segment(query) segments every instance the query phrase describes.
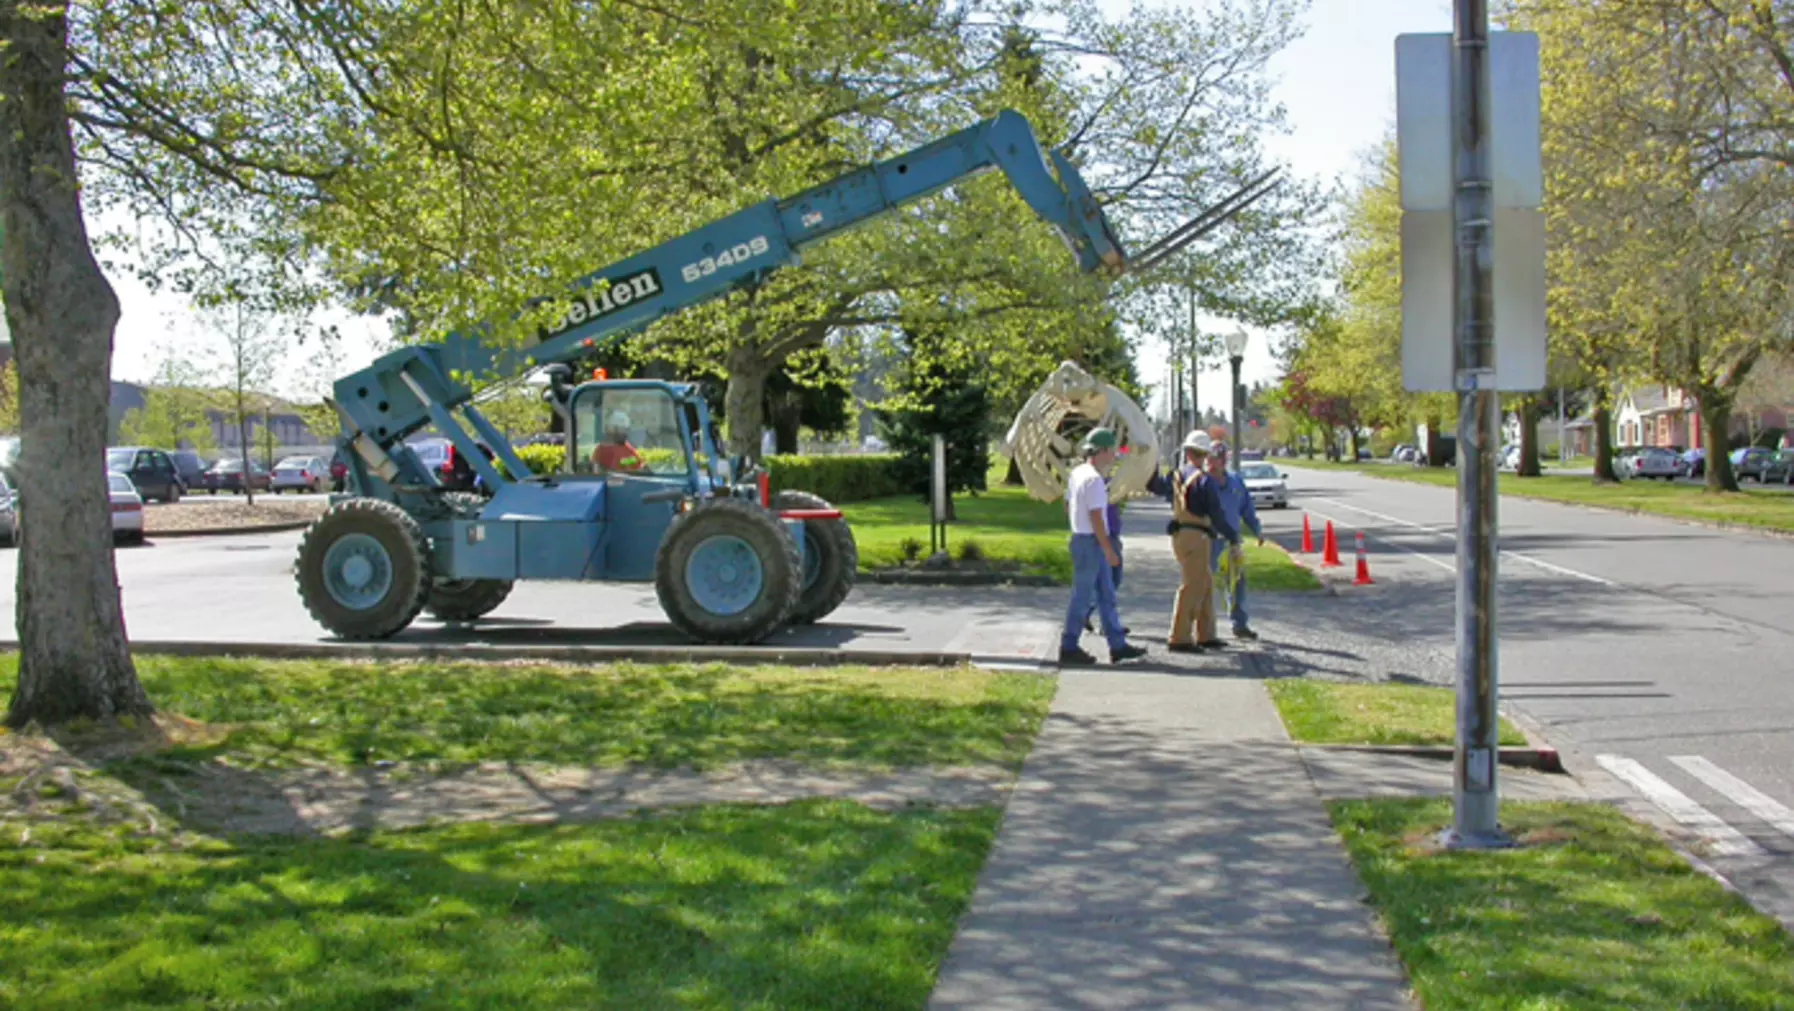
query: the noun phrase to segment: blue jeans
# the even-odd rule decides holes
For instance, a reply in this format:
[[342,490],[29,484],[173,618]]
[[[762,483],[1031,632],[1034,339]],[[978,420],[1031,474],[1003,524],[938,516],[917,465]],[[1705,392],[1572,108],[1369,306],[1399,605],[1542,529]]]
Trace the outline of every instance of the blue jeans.
[[[1243,568],[1237,574],[1237,582],[1234,589],[1233,606],[1231,617],[1233,628],[1237,630],[1249,627],[1246,608],[1247,590],[1246,574]],[[1210,561],[1211,571],[1218,571],[1218,564],[1222,553],[1230,547],[1224,540],[1217,538],[1211,543],[1211,557]]]
[[1065,651],[1079,648],[1084,620],[1094,606],[1101,619],[1101,629],[1111,651],[1120,650],[1127,645],[1118,614],[1112,570],[1104,557],[1100,544],[1093,534],[1072,534],[1069,545],[1073,568],[1073,592],[1066,614],[1061,646]]
[[[1111,543],[1115,551],[1119,564],[1112,567],[1112,583],[1117,592],[1123,581],[1125,559],[1123,551],[1122,538],[1118,535],[1111,535]],[[1093,600],[1089,611],[1086,612],[1085,619],[1087,624],[1095,615],[1097,603]],[[1100,545],[1098,545],[1098,555],[1100,556]]]

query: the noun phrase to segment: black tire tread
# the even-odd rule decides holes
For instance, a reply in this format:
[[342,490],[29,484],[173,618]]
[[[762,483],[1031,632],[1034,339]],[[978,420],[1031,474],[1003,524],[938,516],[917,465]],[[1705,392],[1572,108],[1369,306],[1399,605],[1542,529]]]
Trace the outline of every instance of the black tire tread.
[[[812,624],[827,616],[840,606],[850,594],[857,579],[858,558],[857,543],[846,520],[805,520],[804,531],[806,538],[816,537],[821,542],[827,543],[836,554],[837,566],[832,578],[827,570],[829,563],[825,560],[825,570],[817,584],[807,592],[800,590],[799,599],[789,620],[791,624]],[[789,490],[779,492],[773,499],[773,510],[798,509],[832,509],[831,504],[818,495],[804,491]]]
[[[423,609],[433,582],[429,570],[429,550],[421,530],[415,521],[396,504],[374,498],[352,498],[335,503],[307,529],[299,547],[295,576],[301,597],[308,611],[321,626],[344,639],[362,641],[388,638],[409,625]],[[334,619],[320,607],[325,606],[316,595],[329,596],[319,585],[314,592],[307,584],[307,560],[315,555],[316,562],[321,563],[334,527],[370,523],[388,523],[401,534],[411,553],[411,559],[394,558],[395,568],[408,562],[415,568],[417,577],[408,597],[395,609],[385,614],[356,615],[357,621]]]
[[[663,537],[656,556],[656,592],[664,612],[675,627],[695,640],[711,644],[744,645],[760,642],[784,626],[798,600],[802,585],[802,560],[796,541],[786,533],[774,514],[745,499],[716,498],[678,515]],[[760,525],[774,535],[786,555],[788,592],[775,616],[735,628],[707,627],[701,619],[687,612],[675,588],[684,574],[675,570],[673,559],[681,543],[697,525],[714,523],[719,513],[733,514],[739,523]]]
[[437,619],[447,622],[469,621],[487,614],[502,604],[512,591],[514,584],[511,580],[486,579],[434,582],[426,598],[425,610]]

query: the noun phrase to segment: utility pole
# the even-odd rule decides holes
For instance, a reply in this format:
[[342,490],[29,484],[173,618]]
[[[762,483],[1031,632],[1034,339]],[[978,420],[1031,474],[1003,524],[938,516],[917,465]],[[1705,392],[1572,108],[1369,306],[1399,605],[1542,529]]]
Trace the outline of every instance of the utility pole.
[[1510,842],[1498,826],[1497,620],[1496,609],[1497,550],[1495,540],[1497,500],[1495,452],[1501,426],[1496,378],[1493,276],[1494,256],[1494,198],[1491,165],[1488,0],[1454,0],[1454,29],[1451,48],[1453,228],[1455,243],[1452,308],[1454,372],[1459,399],[1458,450],[1459,538],[1457,552],[1456,621],[1458,692],[1458,747],[1454,765],[1454,824],[1444,837],[1447,847],[1469,849],[1500,847]]

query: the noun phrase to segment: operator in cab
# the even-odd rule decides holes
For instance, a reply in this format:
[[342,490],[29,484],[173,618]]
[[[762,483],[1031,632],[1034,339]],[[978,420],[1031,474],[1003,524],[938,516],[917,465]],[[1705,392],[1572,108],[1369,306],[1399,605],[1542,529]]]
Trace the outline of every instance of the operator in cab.
[[592,463],[601,471],[636,471],[642,469],[644,463],[638,451],[627,441],[631,418],[624,412],[618,409],[607,416],[602,438],[591,454]]

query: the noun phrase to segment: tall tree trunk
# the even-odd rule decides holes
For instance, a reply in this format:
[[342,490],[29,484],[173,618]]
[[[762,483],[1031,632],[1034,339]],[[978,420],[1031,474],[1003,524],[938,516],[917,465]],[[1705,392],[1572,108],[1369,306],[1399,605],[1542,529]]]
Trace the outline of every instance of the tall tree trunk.
[[241,454],[243,491],[247,504],[253,506],[254,496],[251,479],[252,451],[249,439],[249,424],[243,389],[239,387],[237,393],[237,407],[239,446]]
[[1439,436],[1439,430],[1442,423],[1441,415],[1433,414],[1427,417],[1426,422],[1427,434],[1425,442],[1424,456],[1428,466],[1436,467],[1444,465],[1442,441]]
[[101,462],[107,441],[112,341],[120,313],[117,298],[95,260],[83,221],[63,81],[68,57],[66,3],[0,0],[0,163],[0,279],[18,366],[21,404],[20,540],[16,595],[20,652],[18,685],[6,719],[10,726],[147,715],[153,708],[138,679],[128,647],[113,553],[108,484]]
[[1537,477],[1541,475],[1538,440],[1539,404],[1535,398],[1529,396],[1522,399],[1519,408],[1520,432],[1520,459],[1516,474],[1521,477]]
[[736,347],[728,356],[728,378],[725,396],[725,415],[729,432],[728,439],[731,456],[744,456],[756,462],[761,459],[761,442],[764,426],[765,385],[773,369],[750,347]]
[[1736,474],[1732,466],[1728,450],[1730,421],[1733,413],[1733,404],[1730,399],[1710,389],[1696,390],[1707,445],[1705,465],[1705,487],[1708,492],[1738,491],[1739,487]]
[[1355,424],[1349,428],[1352,458],[1352,462],[1357,462],[1359,458],[1361,448],[1362,438],[1360,428]]
[[1618,482],[1613,460],[1613,438],[1611,408],[1611,393],[1604,386],[1594,392],[1592,419],[1594,438],[1594,479],[1598,482]]

